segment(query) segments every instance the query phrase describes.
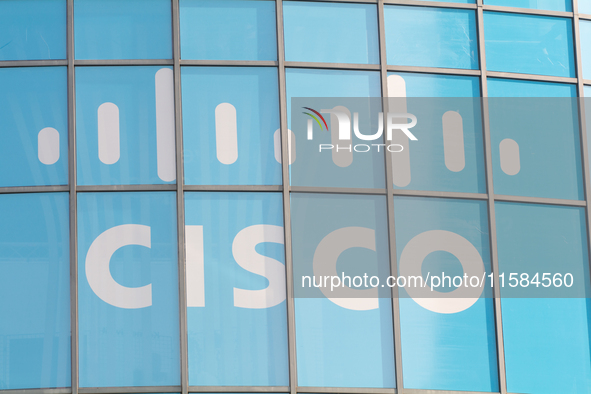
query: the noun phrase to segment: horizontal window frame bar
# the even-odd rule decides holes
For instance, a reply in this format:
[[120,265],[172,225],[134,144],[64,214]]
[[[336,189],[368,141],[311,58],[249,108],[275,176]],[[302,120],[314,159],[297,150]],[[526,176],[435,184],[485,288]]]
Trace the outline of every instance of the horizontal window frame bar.
[[173,66],[173,59],[97,59],[95,60],[74,60],[74,66]]
[[405,189],[393,189],[392,195],[395,197],[420,197],[443,198],[458,199],[477,200],[481,200],[483,201],[488,200],[488,194],[484,193],[473,193],[457,192],[435,191],[403,190]]
[[184,185],[183,189],[186,193],[188,191],[213,192],[283,192],[283,186],[279,185]]
[[565,18],[574,18],[574,12],[564,11],[557,11],[534,9],[513,7],[492,5],[486,5],[485,3],[482,7],[484,11],[519,14],[542,16],[558,17]]
[[380,71],[380,64],[367,64],[345,63],[336,63],[314,62],[306,62],[286,61],[285,64],[286,69],[290,68],[293,69],[303,68],[306,69],[326,69],[349,70],[372,71]]
[[442,8],[465,9],[470,9],[475,10],[478,8],[477,4],[456,3],[446,2],[433,1],[411,0],[385,0],[383,5],[393,5],[410,6],[429,7]]
[[558,83],[577,84],[577,77],[568,77],[550,76],[531,74],[514,73],[510,72],[505,72],[491,71],[487,70],[487,78],[500,78],[504,79],[525,80],[533,81],[552,82]]
[[79,387],[78,390],[79,394],[111,394],[134,393],[181,393],[181,386],[130,386],[128,387]]
[[234,393],[263,392],[266,393],[289,393],[289,386],[188,386],[188,392],[201,393],[215,392]]
[[68,63],[67,60],[10,60],[8,61],[0,61],[0,68],[28,67],[41,67],[62,66],[67,66]]
[[297,186],[290,186],[290,191],[292,194],[305,193],[330,194],[338,194],[361,195],[387,195],[386,188],[351,188],[329,187],[319,187]]
[[185,59],[181,59],[180,62],[181,67],[184,66],[219,66],[242,67],[278,67],[278,61],[269,61],[247,60],[207,60]]
[[454,75],[469,76],[481,76],[481,70],[477,69],[466,69],[444,68],[429,67],[417,66],[407,66],[387,65],[387,72],[408,72],[417,73],[440,74]]
[[537,204],[548,205],[567,206],[586,207],[586,200],[577,200],[559,199],[553,198],[531,197],[518,196],[504,195],[495,194],[493,197],[495,202],[509,202],[520,203]]
[[[7,187],[0,187],[0,194],[11,194],[34,193],[41,193],[64,192],[69,192],[70,189],[68,185],[56,185],[52,186],[29,186]],[[0,390],[2,393],[6,390]]]

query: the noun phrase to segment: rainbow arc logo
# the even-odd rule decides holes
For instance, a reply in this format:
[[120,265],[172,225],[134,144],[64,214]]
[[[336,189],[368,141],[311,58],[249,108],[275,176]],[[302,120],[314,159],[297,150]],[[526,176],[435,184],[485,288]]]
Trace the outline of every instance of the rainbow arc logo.
[[318,124],[320,127],[322,131],[323,129],[322,124],[321,124],[319,119],[317,118],[319,117],[321,119],[325,126],[327,131],[328,131],[328,128],[327,123],[323,116],[317,111],[311,108],[307,107],[303,107],[303,108],[312,112],[318,116],[318,117],[317,117],[312,114],[308,112],[303,112],[303,114],[305,114],[309,116],[315,120]]

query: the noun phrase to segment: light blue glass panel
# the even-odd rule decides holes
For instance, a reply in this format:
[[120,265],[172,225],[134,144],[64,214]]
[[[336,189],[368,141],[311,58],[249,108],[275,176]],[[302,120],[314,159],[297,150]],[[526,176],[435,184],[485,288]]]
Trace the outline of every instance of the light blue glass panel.
[[[472,305],[453,313],[444,313],[439,310],[423,307],[407,296],[400,298],[400,310],[403,366],[405,387],[417,389],[475,391],[481,392],[498,391],[498,384],[493,301],[483,295]],[[431,231],[447,231],[470,242],[479,253],[483,263],[474,261],[470,263],[484,265],[486,272],[490,272],[490,257],[487,211],[487,203],[482,201],[454,200],[400,197],[394,199],[396,227],[396,244],[399,264],[407,264],[399,259],[410,241]],[[449,250],[429,249],[433,243],[428,242],[421,247],[432,251],[423,262],[415,262],[422,265],[423,277],[445,274],[462,276],[466,273],[453,251],[455,245],[450,243]],[[458,302],[456,298],[441,300],[440,309]]]
[[[418,118],[417,126],[412,129],[419,140],[409,143],[410,181],[406,186],[393,185],[396,188],[405,188],[411,190],[430,190],[486,193],[484,167],[483,137],[482,130],[480,91],[478,77],[451,76],[411,73],[388,73],[390,83],[405,86],[404,96],[411,98],[407,102],[407,110]],[[464,165],[462,169],[451,167],[453,171],[448,168],[444,147],[443,130],[443,117],[449,110],[461,115]],[[431,100],[426,97],[437,97],[437,100]]]
[[282,196],[278,193],[186,193],[186,236],[187,252],[189,384],[193,386],[287,386],[289,382],[287,325],[283,233],[283,219]]
[[24,68],[0,68],[0,158],[0,187],[16,186],[64,185],[68,183],[68,139],[67,116],[67,74],[66,67],[28,67]]
[[[78,185],[154,184],[175,183],[174,116],[173,74],[171,67],[149,66],[122,66],[118,67],[76,67],[76,120]],[[161,121],[157,123],[158,115]]]
[[[395,368],[394,364],[391,302],[390,298],[356,299],[364,304],[356,310],[348,303],[340,306],[320,294],[318,298],[295,298],[298,375],[298,384],[302,386],[325,387],[361,387],[390,388],[395,386]],[[383,196],[359,196],[315,195],[297,193],[291,197],[293,257],[294,266],[307,267],[310,271],[316,248],[326,236],[338,230],[349,227],[371,229],[374,233],[375,251],[363,248],[349,248],[337,257],[341,268],[348,268],[346,275],[363,275],[363,272],[389,271],[386,202]],[[295,274],[294,281],[302,280]],[[312,271],[305,274],[313,275]]]
[[[313,141],[306,140],[306,130],[293,129],[294,134],[296,157],[291,167],[291,185],[304,186],[360,187],[371,188],[384,187],[384,163],[382,154],[367,154],[359,153],[348,167],[336,167],[328,154],[318,163],[309,159],[318,154],[318,144]],[[335,97],[348,98],[381,97],[380,79],[379,72],[330,70],[288,69],[286,73],[287,98],[288,102],[288,126],[291,130],[292,97]]]
[[76,59],[170,59],[172,55],[172,47],[171,4],[170,0],[74,0],[75,52]]
[[488,71],[497,71],[567,77],[575,77],[574,58],[574,48],[572,32],[572,23],[571,19],[540,16],[490,12],[484,12],[484,27],[486,51],[486,63]]
[[276,22],[275,5],[274,1],[226,0],[180,0],[181,58],[186,59],[229,60],[277,60]]
[[[490,117],[493,169],[495,194],[572,199],[583,199],[582,163],[580,152],[580,141],[576,99],[567,98],[576,94],[575,86],[549,83],[490,79],[488,85],[489,95],[495,97],[488,100]],[[501,141],[504,145],[503,151],[508,152],[505,144],[510,143],[517,147],[518,157],[513,154],[519,164],[516,172],[501,167]],[[498,98],[503,96],[512,98]]]
[[[213,185],[275,185],[281,183],[281,166],[275,155],[275,134],[279,128],[279,110],[277,72],[276,68],[230,67],[183,67],[181,71],[182,78],[185,184]],[[280,158],[280,146],[278,153]]]
[[579,28],[581,43],[581,54],[582,58],[583,78],[587,79],[591,79],[591,21],[581,20],[579,22]]
[[134,193],[83,193],[78,195],[78,286],[80,387],[111,387],[180,385],[180,364],[177,239],[175,194],[170,192],[138,192]]
[[379,52],[377,18],[377,9],[375,4],[334,3],[291,1],[285,1],[283,5],[285,40],[285,57],[286,61],[378,64],[379,60]]
[[476,34],[476,16],[474,10],[466,10],[422,7],[394,6],[384,6],[387,53],[387,61],[389,65],[416,66],[469,69],[478,69],[478,52]]
[[69,225],[69,206],[67,193],[36,193],[32,194],[6,194],[0,195],[0,272],[0,347],[0,390],[21,389],[71,387],[70,342]]
[[2,0],[0,4],[0,61],[9,60],[29,60],[66,59],[66,0]]
[[572,12],[572,0],[484,0],[484,4],[489,5],[534,9],[556,11]]
[[[591,386],[591,359],[589,336],[591,304],[589,299],[576,298],[536,299],[502,298],[503,331],[508,391],[518,393],[588,393]],[[585,227],[585,213],[583,208],[507,203],[495,203],[499,260],[499,270],[507,276],[516,263],[521,267],[529,267],[535,273],[542,267],[554,267],[553,273],[571,272],[576,280],[582,280],[589,286],[587,239]]]
[[582,1],[578,1],[578,9],[579,13],[586,14],[591,14],[591,0],[580,0]]

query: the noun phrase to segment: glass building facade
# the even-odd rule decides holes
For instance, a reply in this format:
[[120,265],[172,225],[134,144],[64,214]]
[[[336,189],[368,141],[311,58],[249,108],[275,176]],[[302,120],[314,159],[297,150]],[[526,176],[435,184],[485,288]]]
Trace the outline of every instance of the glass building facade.
[[[406,157],[408,173],[402,175],[389,152],[318,172],[306,159],[305,136],[291,127],[291,103],[297,97],[516,98],[576,98],[591,95],[591,1],[571,0],[366,0],[344,1],[220,0],[0,0],[0,391],[9,394],[222,393],[348,393],[352,394],[515,393],[591,393],[591,304],[589,298],[480,298],[472,304],[451,310],[438,306],[425,307],[411,298],[382,298],[359,301],[294,297],[294,267],[311,260],[326,236],[348,228],[370,236],[371,246],[353,245],[344,260],[364,262],[396,275],[405,247],[432,231],[445,231],[471,244],[488,271],[509,272],[514,261],[567,268],[589,285],[591,174],[585,112],[554,121],[536,113],[539,129],[502,121],[515,108],[510,105],[461,110],[464,127],[462,163],[447,160],[443,138],[431,138]],[[424,261],[455,261],[452,250],[436,250]],[[504,160],[506,152],[517,152],[517,162]]]

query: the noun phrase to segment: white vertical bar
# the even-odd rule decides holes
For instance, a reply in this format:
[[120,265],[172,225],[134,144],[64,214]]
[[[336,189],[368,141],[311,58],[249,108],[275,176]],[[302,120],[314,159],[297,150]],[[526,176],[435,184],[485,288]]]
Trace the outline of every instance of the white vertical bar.
[[[353,140],[341,140],[339,139],[341,123],[335,114],[331,113],[331,121],[330,125],[331,139],[331,143],[334,147],[332,154],[333,163],[340,167],[347,167],[352,164],[353,159],[352,144]],[[351,119],[351,113],[345,106],[335,106],[332,110],[346,113],[349,120]],[[350,120],[348,125],[343,124],[343,127],[349,127],[348,134],[351,135],[350,129]],[[348,149],[341,149],[345,147]],[[341,145],[338,145],[340,141]]]
[[501,141],[499,145],[500,164],[502,171],[508,175],[516,175],[520,170],[520,163],[519,146],[517,142],[511,139],[507,138]]
[[456,172],[462,171],[465,167],[465,150],[464,145],[463,122],[461,115],[455,111],[446,111],[442,117],[443,135],[444,157],[446,167],[451,171]]
[[102,163],[110,165],[116,163],[120,157],[120,140],[119,117],[119,108],[114,103],[106,102],[99,106],[97,113],[98,119],[98,153],[99,159]]
[[237,124],[236,110],[234,106],[228,103],[221,103],[216,107],[215,112],[216,134],[216,149],[217,159],[223,164],[233,164],[238,159]]
[[185,225],[186,277],[187,307],[205,307],[204,269],[203,225]]
[[60,155],[59,138],[59,132],[55,128],[47,127],[38,132],[38,158],[40,162],[46,165],[51,165],[55,163],[59,160]]
[[[289,160],[288,165],[292,165],[296,158],[296,148],[295,137],[294,133],[290,130],[288,130],[289,137],[288,144],[289,156]],[[274,154],[275,158],[278,163],[282,163],[281,150],[281,138],[280,129],[277,129],[274,135]]]
[[155,79],[156,124],[157,144],[157,170],[159,178],[167,183],[176,180],[175,137],[174,91],[173,69],[168,68],[161,68],[156,72]]

